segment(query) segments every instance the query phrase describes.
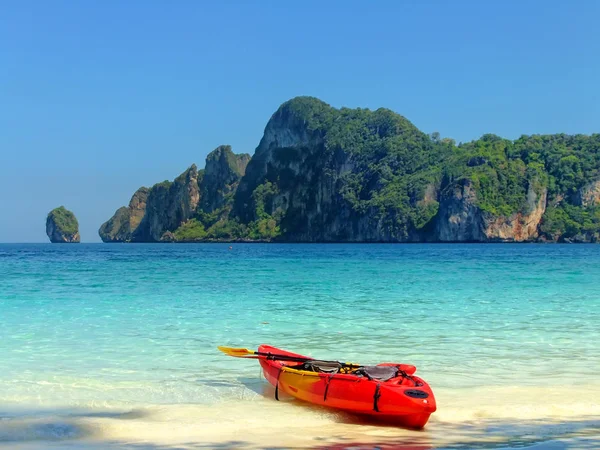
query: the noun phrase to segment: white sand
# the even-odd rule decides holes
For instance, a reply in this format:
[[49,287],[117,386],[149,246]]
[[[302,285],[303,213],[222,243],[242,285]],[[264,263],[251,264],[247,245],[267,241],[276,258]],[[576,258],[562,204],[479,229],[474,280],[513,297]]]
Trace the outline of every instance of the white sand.
[[438,449],[459,444],[480,445],[494,443],[499,449],[514,446],[554,450],[579,447],[566,447],[574,440],[581,443],[581,448],[600,448],[600,385],[566,386],[561,388],[523,387],[506,387],[437,391],[438,409],[424,430],[416,431],[357,422],[356,418],[292,401],[277,402],[268,396],[257,400],[213,405],[177,405],[144,407],[79,409],[39,408],[35,411],[0,413],[0,448],[19,450],[42,449],[116,449],[157,450],[199,448],[230,449],[280,448],[367,449],[377,443],[381,449],[414,450]]

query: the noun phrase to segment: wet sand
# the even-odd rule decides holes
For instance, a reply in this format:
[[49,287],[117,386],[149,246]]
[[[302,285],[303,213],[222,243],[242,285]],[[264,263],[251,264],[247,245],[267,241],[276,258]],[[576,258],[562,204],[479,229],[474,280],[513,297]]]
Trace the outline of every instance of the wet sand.
[[424,430],[408,430],[360,420],[353,416],[318,408],[288,399],[278,402],[272,400],[268,386],[263,397],[255,401],[230,402],[211,405],[175,405],[123,408],[99,405],[83,408],[62,408],[14,409],[6,412],[0,411],[0,448],[18,450],[47,449],[128,449],[135,450],[214,449],[301,449],[338,450],[345,449],[416,450],[490,448],[498,449],[525,448],[538,450],[581,449],[600,449],[600,385],[560,387],[505,387],[441,390],[437,392],[438,409]]

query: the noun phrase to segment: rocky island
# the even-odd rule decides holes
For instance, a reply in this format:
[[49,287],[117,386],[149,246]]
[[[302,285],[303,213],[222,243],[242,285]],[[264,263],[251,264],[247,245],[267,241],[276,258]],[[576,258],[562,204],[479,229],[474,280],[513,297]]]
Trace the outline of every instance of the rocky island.
[[337,109],[313,97],[298,97],[282,104],[267,123],[263,136],[253,156],[233,153],[231,146],[220,146],[208,155],[204,170],[192,165],[173,181],[166,181],[136,191],[127,207],[120,208],[98,231],[103,242],[191,242],[214,241],[343,242],[528,242],[532,241],[595,242],[600,241],[600,135],[531,135],[511,141],[489,133],[474,142],[456,144],[454,140],[440,137],[438,133],[425,134],[404,117],[388,109]]
[[74,214],[63,206],[54,209],[47,215],[46,224],[46,234],[52,243],[80,243],[79,227],[78,222]]

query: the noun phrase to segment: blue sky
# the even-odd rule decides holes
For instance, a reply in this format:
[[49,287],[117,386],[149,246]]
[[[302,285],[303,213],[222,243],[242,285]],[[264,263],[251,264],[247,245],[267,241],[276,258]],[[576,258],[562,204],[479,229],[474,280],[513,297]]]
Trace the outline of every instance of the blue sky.
[[83,242],[98,242],[97,228],[141,186],[173,178],[194,162],[203,168],[205,155],[220,144],[232,144],[234,151],[253,153],[270,116],[284,100],[300,95],[313,95],[337,107],[388,107],[403,115],[425,132],[439,131],[443,136],[466,142],[489,132],[510,138],[533,133],[591,133],[600,131],[600,39],[597,22],[600,10],[598,1],[364,1],[156,1],[152,0],[26,1],[0,3],[0,242],[45,242],[45,215],[55,206],[64,205],[78,216]]

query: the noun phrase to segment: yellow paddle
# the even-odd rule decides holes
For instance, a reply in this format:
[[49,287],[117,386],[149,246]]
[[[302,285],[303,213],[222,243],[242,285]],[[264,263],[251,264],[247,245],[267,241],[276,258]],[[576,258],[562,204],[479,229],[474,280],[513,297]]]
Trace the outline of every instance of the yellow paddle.
[[237,357],[252,357],[258,354],[258,352],[249,349],[243,348],[235,348],[223,346],[218,346],[217,348],[224,353],[230,356]]
[[[256,351],[244,348],[235,348],[223,346],[218,346],[217,348],[224,353],[230,356],[244,358],[265,358],[275,360],[298,362],[314,361],[314,358],[310,358],[298,357],[286,355],[261,352]],[[341,364],[344,367],[353,367],[357,368],[361,365],[350,363],[341,363],[338,361],[327,361],[319,360],[319,361],[335,363]]]

